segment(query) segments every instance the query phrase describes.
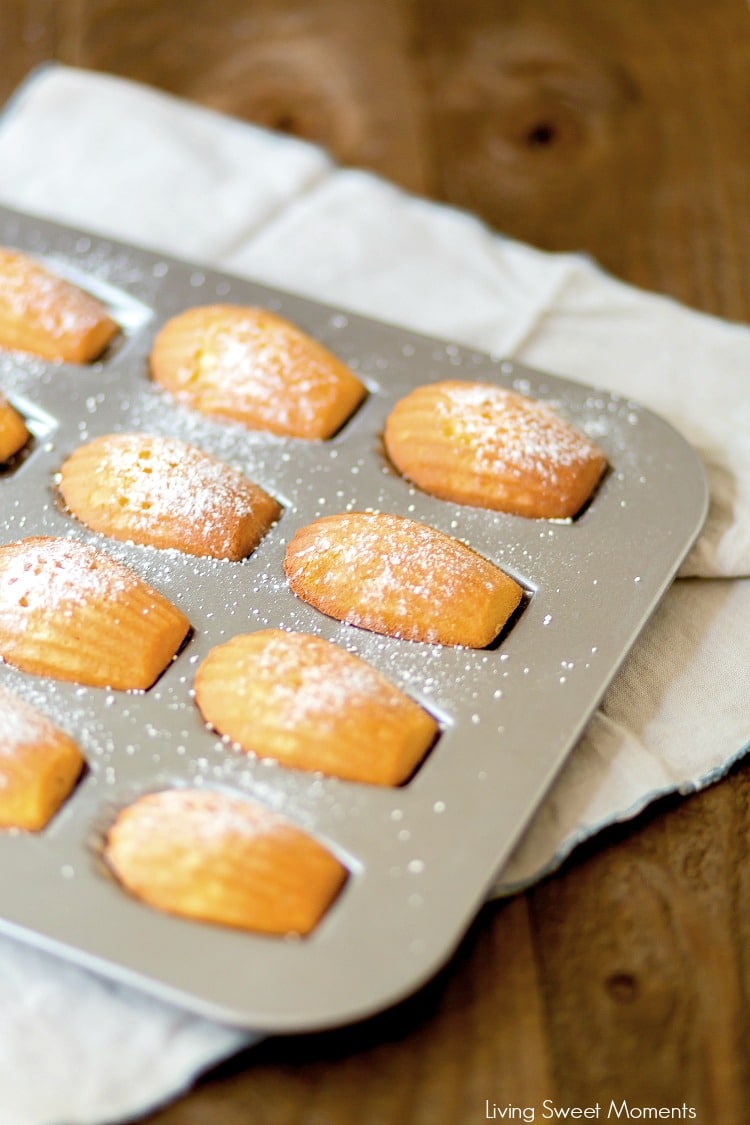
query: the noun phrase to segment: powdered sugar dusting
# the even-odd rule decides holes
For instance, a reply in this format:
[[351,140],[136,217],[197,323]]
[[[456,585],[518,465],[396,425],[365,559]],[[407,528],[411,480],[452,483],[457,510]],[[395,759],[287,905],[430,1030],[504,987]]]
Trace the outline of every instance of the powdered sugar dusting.
[[[250,425],[298,436],[317,436],[321,426],[335,430],[354,404],[356,379],[328,350],[286,321],[260,309],[217,306],[191,310],[164,327],[167,340],[173,332],[178,343],[174,355],[179,357],[176,367],[163,380],[180,399],[210,413],[243,419]],[[192,313],[200,313],[193,324]]]
[[140,435],[117,435],[109,440],[107,449],[96,467],[96,475],[115,482],[120,497],[127,502],[132,520],[137,524],[150,512],[149,519],[162,519],[170,515],[183,519],[204,522],[220,518],[228,512],[238,519],[253,513],[254,498],[245,487],[244,478],[231,468],[176,439],[166,438],[144,438]]
[[294,559],[305,567],[305,559],[314,559],[316,573],[321,570],[324,585],[337,585],[343,576],[355,573],[361,594],[376,604],[383,597],[408,593],[408,599],[398,603],[405,616],[414,610],[413,599],[450,598],[460,592],[468,581],[475,579],[477,566],[492,566],[459,541],[415,521],[383,513],[353,513],[349,516],[334,517],[335,535],[322,530],[325,520],[320,521],[321,531],[309,545],[296,552]]
[[380,512],[359,512],[320,519],[298,533],[299,539],[290,544],[285,565],[295,592],[344,620],[396,636],[440,642],[442,621],[459,605],[471,610],[496,588],[498,581],[510,581],[498,568],[463,543],[427,525],[402,517]]
[[97,439],[75,452],[61,470],[61,491],[73,511],[89,524],[94,516],[124,527],[133,538],[148,542],[155,531],[166,537],[168,528],[174,528],[174,546],[180,547],[180,529],[199,528],[205,541],[215,545],[218,553],[231,554],[239,525],[249,520],[269,523],[277,507],[261,489],[225,463],[178,439],[138,434],[116,434]]
[[312,719],[320,726],[335,725],[344,709],[355,710],[364,706],[376,704],[386,708],[403,702],[404,696],[379,673],[357,657],[320,638],[307,635],[273,631],[265,635],[262,646],[257,644],[243,657],[240,649],[239,680],[246,680],[251,687],[256,680],[260,681],[269,709],[283,715],[284,722],[295,726]]
[[54,728],[52,723],[47,718],[6,688],[0,685],[0,758],[13,755],[22,747],[30,745],[49,737]]
[[230,835],[250,842],[266,835],[275,835],[281,830],[288,832],[296,831],[275,813],[257,803],[213,791],[175,788],[146,795],[125,811],[116,832],[132,833],[133,844],[147,852],[150,840],[166,838],[190,839],[192,847],[200,848],[201,844],[224,843]]
[[210,380],[229,375],[236,393],[264,410],[271,410],[285,428],[293,424],[294,416],[300,414],[309,420],[319,406],[312,396],[315,391],[326,400],[333,402],[337,389],[331,378],[330,367],[322,363],[300,336],[269,319],[258,320],[249,317],[235,324],[232,331],[221,331],[214,340],[212,354],[204,353],[201,363],[203,372]]
[[555,481],[557,467],[580,465],[598,455],[597,447],[582,434],[560,418],[547,403],[532,400],[502,387],[488,384],[456,382],[441,384],[441,393],[435,404],[435,413],[447,438],[455,440],[460,446],[462,455],[470,458],[474,471],[500,473],[515,470],[542,474]]
[[22,629],[27,613],[37,611],[48,613],[59,612],[69,617],[75,609],[97,601],[113,599],[132,586],[135,579],[125,566],[85,544],[73,540],[39,537],[20,541],[0,547],[0,576],[3,582],[0,597],[0,622],[5,630]]
[[55,339],[62,339],[74,333],[87,332],[97,324],[106,312],[97,300],[69,282],[51,273],[32,260],[14,252],[0,250],[0,304],[15,318],[35,323],[48,335]]

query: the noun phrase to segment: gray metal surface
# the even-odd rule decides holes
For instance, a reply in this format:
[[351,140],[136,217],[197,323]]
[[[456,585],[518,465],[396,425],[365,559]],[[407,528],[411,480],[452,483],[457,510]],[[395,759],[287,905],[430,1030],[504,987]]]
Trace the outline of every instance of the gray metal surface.
[[[448,958],[625,655],[673,577],[706,516],[707,494],[702,469],[693,451],[666,423],[628,400],[254,284],[0,210],[0,243],[22,247],[106,299],[126,332],[104,360],[88,368],[52,365],[8,354],[0,355],[0,386],[27,416],[36,434],[32,449],[14,471],[0,475],[0,542],[32,534],[70,535],[95,544],[126,563],[181,607],[195,628],[189,645],[150,691],[134,695],[47,681],[0,664],[0,680],[40,706],[78,739],[89,761],[87,774],[59,815],[41,834],[0,833],[0,929],[210,1017],[259,1029],[300,1031],[349,1021],[384,1007],[417,987]],[[315,632],[350,648],[388,675],[441,720],[441,738],[420,770],[406,786],[386,791],[283,769],[229,748],[203,726],[190,694],[195,667],[212,647],[233,635],[271,625]],[[304,940],[274,940],[168,917],[130,899],[109,877],[98,856],[102,835],[118,809],[146,790],[189,783],[254,797],[311,832],[341,858],[351,872],[345,889],[316,931]],[[368,506],[408,515],[456,535],[520,580],[532,594],[525,610],[499,646],[481,651],[447,649],[380,637],[328,619],[290,594],[281,571],[285,544],[296,529],[319,515]],[[411,488],[383,460],[380,436],[389,409],[412,386],[446,377],[494,381],[549,401],[602,446],[612,467],[587,511],[573,524],[527,520],[438,501]],[[323,444],[281,439],[210,421],[176,405],[148,381],[147,357],[154,334],[166,318],[189,305],[215,302],[261,303],[297,322],[352,365],[369,387],[370,397],[337,437]],[[284,516],[252,557],[240,563],[202,560],[104,540],[68,517],[56,502],[53,479],[65,457],[81,442],[102,433],[134,429],[180,436],[233,463],[283,502]]]

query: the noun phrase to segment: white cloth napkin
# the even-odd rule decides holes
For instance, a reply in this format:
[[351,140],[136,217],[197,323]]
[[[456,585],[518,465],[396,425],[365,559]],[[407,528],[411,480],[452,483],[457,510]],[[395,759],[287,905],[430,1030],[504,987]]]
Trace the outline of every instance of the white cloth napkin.
[[[660,793],[696,789],[719,777],[750,743],[750,709],[746,670],[750,655],[750,438],[750,330],[702,315],[615,281],[582,256],[546,254],[496,235],[469,215],[413,197],[366,173],[341,170],[318,148],[240,123],[120,79],[52,66],[41,72],[18,93],[0,125],[0,201],[14,207],[220,268],[621,392],[664,414],[699,449],[709,475],[712,499],[709,521],[681,574],[623,668],[497,884],[498,895],[528,884],[556,866],[579,841],[612,821],[631,816]],[[4,1125],[110,1125],[175,1095],[204,1067],[248,1041],[246,1034],[205,1022],[2,938],[0,945],[0,1114]]]

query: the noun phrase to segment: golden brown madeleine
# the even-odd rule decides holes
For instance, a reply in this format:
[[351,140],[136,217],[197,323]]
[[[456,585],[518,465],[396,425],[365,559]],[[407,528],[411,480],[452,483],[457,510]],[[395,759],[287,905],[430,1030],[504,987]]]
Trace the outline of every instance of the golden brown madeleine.
[[202,413],[238,422],[251,429],[306,439],[326,439],[335,433],[363,400],[365,388],[344,363],[293,324],[264,309],[236,306],[203,306],[189,309],[168,321],[156,337],[151,355],[151,368],[154,379],[179,400]]
[[527,517],[566,519],[577,515],[590,497],[606,468],[605,456],[590,440],[558,416],[549,406],[493,384],[447,381],[419,387],[397,403],[386,422],[384,438],[389,457],[401,473],[426,492],[443,499],[508,512]]
[[0,464],[5,463],[25,445],[29,438],[30,434],[23,419],[0,392]]
[[136,434],[116,434],[99,437],[74,451],[61,468],[59,487],[67,508],[88,527],[111,537],[157,548],[173,548],[191,555],[238,560],[250,554],[280,515],[280,505],[261,488],[224,463],[197,448],[173,438]]
[[222,735],[247,750],[291,768],[319,771],[332,776],[377,785],[399,785],[411,775],[437,736],[437,723],[426,711],[363,660],[324,639],[309,635],[269,629],[237,637],[213,649],[199,667],[195,681],[195,699],[205,720]]
[[520,603],[523,589],[501,570],[461,542],[429,526],[391,514],[363,512],[322,517],[298,531],[288,545],[284,567],[292,590],[301,598],[331,617],[380,633],[415,641],[480,648],[492,643]]
[[68,281],[55,275],[36,261],[15,250],[0,248],[0,347],[29,353],[48,360],[80,364],[91,362],[98,357],[119,330],[118,325],[110,318],[104,305],[90,294]]
[[15,828],[37,831],[45,826],[67,798],[83,768],[84,759],[76,743],[45,716],[6,688],[0,685],[0,828]]
[[157,909],[189,918],[269,934],[307,934],[314,928],[339,891],[346,877],[346,869],[319,843],[275,813],[249,801],[206,790],[174,789],[147,794],[122,811],[107,835],[104,857],[119,881],[131,894]]
[[78,541],[48,537],[33,537],[0,546],[0,655],[2,659],[26,672],[84,684],[126,690],[145,690],[154,682],[176,654],[190,627],[188,620],[174,605],[123,565],[106,554]]

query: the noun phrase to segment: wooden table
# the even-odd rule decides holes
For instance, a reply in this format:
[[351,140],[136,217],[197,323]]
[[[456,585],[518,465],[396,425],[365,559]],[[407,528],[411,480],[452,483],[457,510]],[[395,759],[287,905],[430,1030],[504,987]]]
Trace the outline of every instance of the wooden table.
[[[502,231],[544,248],[588,251],[618,276],[728,318],[750,320],[750,10],[744,0],[462,0],[221,0],[4,0],[0,9],[0,97],[35,63],[49,57],[134,77],[237,115],[321,142],[345,163],[366,166],[415,191],[473,209]],[[533,1108],[541,1121],[545,1097],[559,1107],[610,1105],[692,1107],[701,1125],[743,1125],[750,1116],[750,862],[750,770],[741,768],[701,795],[662,802],[630,825],[604,832],[553,877],[527,894],[484,909],[453,961],[423,992],[396,1009],[355,1028],[270,1042],[216,1070],[183,1100],[147,1119],[154,1125],[458,1125],[487,1120],[487,1106]]]

